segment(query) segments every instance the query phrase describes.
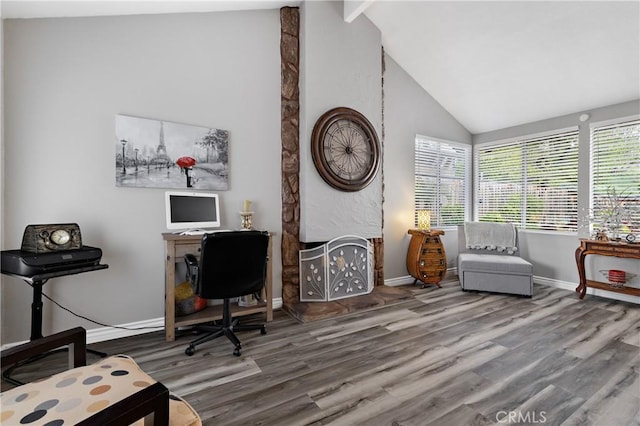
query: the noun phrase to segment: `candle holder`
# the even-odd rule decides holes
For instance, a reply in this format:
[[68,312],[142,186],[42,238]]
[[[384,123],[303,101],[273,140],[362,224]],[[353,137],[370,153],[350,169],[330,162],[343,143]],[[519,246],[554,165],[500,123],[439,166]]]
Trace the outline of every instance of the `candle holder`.
[[240,212],[241,220],[241,229],[244,230],[249,230],[253,229],[252,218],[254,212]]

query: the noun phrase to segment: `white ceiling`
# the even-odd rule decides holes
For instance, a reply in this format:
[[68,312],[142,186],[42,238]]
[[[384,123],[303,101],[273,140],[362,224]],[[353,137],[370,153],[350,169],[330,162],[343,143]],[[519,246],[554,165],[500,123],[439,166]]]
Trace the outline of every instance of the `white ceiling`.
[[475,134],[632,100],[640,99],[640,2],[586,1],[449,1],[445,2],[427,1],[375,1],[364,12],[381,31],[385,51],[468,130]]
[[[640,99],[640,0],[614,2],[585,0],[561,1],[414,1],[366,0],[364,14],[381,30],[384,50],[468,130],[475,134],[632,100]],[[104,1],[82,0],[62,1],[0,0],[2,18],[18,18],[196,12],[279,8],[286,5],[298,5],[300,1],[237,0],[233,1],[202,0],[198,1]]]
[[295,1],[279,0],[0,0],[0,10],[3,18],[30,18],[63,17],[98,16],[144,14],[212,12],[234,10],[270,9],[286,6],[296,6],[300,4],[300,0]]

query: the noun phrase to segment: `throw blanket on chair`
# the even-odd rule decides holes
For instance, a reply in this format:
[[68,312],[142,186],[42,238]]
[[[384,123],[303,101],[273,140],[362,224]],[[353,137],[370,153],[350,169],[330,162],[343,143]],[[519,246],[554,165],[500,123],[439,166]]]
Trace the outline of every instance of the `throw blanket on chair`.
[[505,251],[509,254],[513,254],[517,250],[516,241],[516,230],[514,224],[502,223],[476,222],[465,222],[464,227],[466,242],[466,247],[470,249],[484,249],[488,250]]

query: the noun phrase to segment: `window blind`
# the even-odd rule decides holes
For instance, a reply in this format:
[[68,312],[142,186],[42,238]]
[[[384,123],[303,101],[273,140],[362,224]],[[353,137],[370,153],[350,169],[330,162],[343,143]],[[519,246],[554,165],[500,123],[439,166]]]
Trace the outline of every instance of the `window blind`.
[[469,199],[471,154],[471,147],[466,145],[429,139],[424,137],[417,137],[415,141],[415,222],[417,226],[417,210],[429,210],[431,214],[431,225],[438,227],[454,226],[463,224],[467,216],[467,208]]
[[549,135],[511,141],[503,143],[477,146],[475,150],[476,211],[477,221],[513,222],[523,229],[532,229],[552,231],[577,231],[578,144],[578,129],[573,129]]
[[598,126],[594,126],[591,130],[591,168],[590,199],[592,211],[592,224],[599,229],[611,224],[605,223],[611,220],[614,189],[618,199],[618,203],[622,208],[620,212],[620,224],[619,233],[623,235],[640,231],[640,119],[618,123]]

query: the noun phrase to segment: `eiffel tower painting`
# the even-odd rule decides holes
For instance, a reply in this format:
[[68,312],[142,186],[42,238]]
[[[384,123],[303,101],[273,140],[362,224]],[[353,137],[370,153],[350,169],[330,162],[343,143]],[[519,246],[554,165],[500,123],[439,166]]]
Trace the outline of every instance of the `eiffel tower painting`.
[[156,149],[156,153],[155,157],[151,160],[152,164],[168,165],[172,163],[171,159],[167,154],[166,147],[164,139],[164,122],[160,120],[160,128],[159,143]]
[[214,128],[187,125],[168,121],[134,117],[117,114],[115,122],[115,170],[116,186],[180,189],[228,190],[228,131]]

